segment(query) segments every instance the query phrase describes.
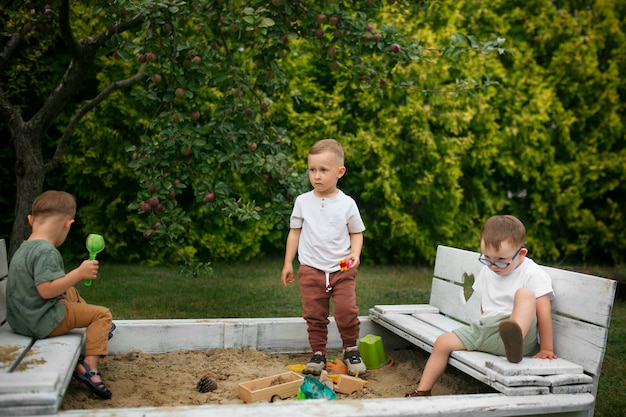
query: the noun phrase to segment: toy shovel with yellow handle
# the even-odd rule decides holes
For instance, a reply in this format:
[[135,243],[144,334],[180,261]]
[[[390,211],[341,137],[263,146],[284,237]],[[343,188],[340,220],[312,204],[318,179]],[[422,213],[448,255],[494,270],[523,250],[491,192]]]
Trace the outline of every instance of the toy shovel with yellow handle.
[[[103,236],[98,234],[88,234],[86,241],[86,247],[89,252],[89,260],[94,261],[96,258],[96,254],[104,250],[105,246],[105,242]],[[85,286],[89,286],[93,283],[91,279],[87,279],[83,281]]]

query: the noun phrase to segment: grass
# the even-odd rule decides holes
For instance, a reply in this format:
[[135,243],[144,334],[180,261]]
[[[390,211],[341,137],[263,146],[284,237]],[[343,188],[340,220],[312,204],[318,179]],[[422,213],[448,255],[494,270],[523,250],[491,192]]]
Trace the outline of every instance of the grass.
[[[181,273],[175,268],[157,268],[101,263],[99,277],[92,286],[79,288],[83,297],[93,304],[105,305],[111,309],[114,319],[203,318],[290,317],[301,316],[301,310],[298,285],[294,283],[285,288],[280,281],[282,259],[271,258],[242,263],[213,264],[214,274],[195,277]],[[367,315],[370,308],[378,304],[413,304],[428,303],[433,268],[404,266],[362,266],[359,270],[357,285],[357,297],[360,315]],[[621,415],[626,408],[626,301],[616,300],[613,312],[607,349],[600,380],[595,417],[610,417]],[[595,269],[590,273],[613,278],[614,271],[606,271]]]

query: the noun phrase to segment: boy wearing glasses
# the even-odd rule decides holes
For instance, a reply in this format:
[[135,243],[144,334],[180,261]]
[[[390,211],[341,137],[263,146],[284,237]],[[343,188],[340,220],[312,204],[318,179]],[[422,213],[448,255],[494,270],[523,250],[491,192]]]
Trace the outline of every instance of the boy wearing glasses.
[[536,263],[526,256],[528,251],[525,247],[525,227],[516,217],[509,215],[498,215],[486,220],[481,233],[481,254],[478,260],[485,265],[476,278],[472,288],[481,299],[481,317],[480,321],[439,336],[436,340],[417,388],[405,395],[409,397],[431,395],[431,389],[446,369],[449,355],[455,350],[481,351],[499,355],[505,355],[508,361],[518,364],[524,355],[531,355],[535,358],[554,359],[551,308],[553,293],[550,277]]

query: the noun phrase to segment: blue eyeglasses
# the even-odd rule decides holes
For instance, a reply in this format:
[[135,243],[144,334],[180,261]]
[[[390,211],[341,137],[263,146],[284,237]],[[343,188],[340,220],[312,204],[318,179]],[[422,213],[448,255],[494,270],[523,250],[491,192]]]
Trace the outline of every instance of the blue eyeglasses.
[[481,254],[478,259],[480,263],[481,263],[487,266],[495,266],[496,268],[503,269],[507,268],[518,255],[520,253],[521,249],[525,247],[525,244],[524,244],[520,246],[520,247],[517,251],[513,256],[509,262],[502,260],[491,261],[487,259]]

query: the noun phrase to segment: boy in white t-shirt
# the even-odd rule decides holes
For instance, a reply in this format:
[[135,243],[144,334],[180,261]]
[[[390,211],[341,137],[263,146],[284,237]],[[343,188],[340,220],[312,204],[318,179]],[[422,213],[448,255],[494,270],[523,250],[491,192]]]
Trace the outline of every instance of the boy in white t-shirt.
[[343,359],[349,374],[354,375],[366,373],[366,367],[361,359],[357,344],[360,331],[359,310],[356,304],[356,279],[363,242],[363,232],[365,228],[355,201],[337,188],[337,182],[345,174],[344,153],[340,144],[335,139],[325,139],[314,144],[308,152],[308,174],[313,190],[297,196],[290,220],[290,231],[287,238],[284,265],[280,276],[284,286],[294,281],[293,261],[297,253],[300,265],[298,275],[304,318],[307,324],[309,343],[314,354],[303,370],[304,374],[319,375],[326,369],[327,340],[331,297],[334,305],[334,318],[341,337],[344,353]]
[[[554,359],[552,318],[551,317],[551,302],[553,291],[550,276],[526,255],[528,251],[525,247],[525,227],[516,217],[508,215],[492,216],[484,225],[481,234],[481,254],[478,260],[484,264],[473,285],[473,289],[481,300],[481,321],[439,336],[436,340],[417,388],[405,395],[408,397],[429,396],[434,385],[445,371],[450,353],[457,350],[482,351],[498,355],[505,355],[510,362],[516,363],[521,361],[524,355],[531,355],[535,358]],[[539,334],[538,345],[537,329]]]

